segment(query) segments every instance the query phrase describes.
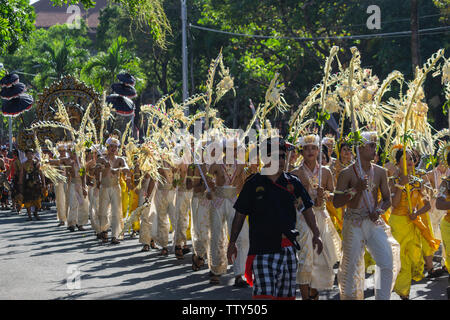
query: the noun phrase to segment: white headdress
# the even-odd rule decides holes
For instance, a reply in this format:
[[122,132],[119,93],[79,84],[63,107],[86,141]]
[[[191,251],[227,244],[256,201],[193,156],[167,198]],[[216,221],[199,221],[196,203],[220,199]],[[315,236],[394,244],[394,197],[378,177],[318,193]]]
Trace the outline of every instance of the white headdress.
[[378,142],[378,135],[376,131],[367,131],[361,133],[362,139],[362,141],[364,144],[375,143],[377,144]]
[[311,135],[307,135],[300,137],[299,142],[300,146],[303,147],[307,145],[314,145],[318,147],[319,147],[319,145],[320,139],[318,135],[314,134],[309,134]]
[[116,145],[118,148],[120,145],[120,141],[117,139],[113,137],[109,137],[106,141],[105,143],[107,146],[112,145]]

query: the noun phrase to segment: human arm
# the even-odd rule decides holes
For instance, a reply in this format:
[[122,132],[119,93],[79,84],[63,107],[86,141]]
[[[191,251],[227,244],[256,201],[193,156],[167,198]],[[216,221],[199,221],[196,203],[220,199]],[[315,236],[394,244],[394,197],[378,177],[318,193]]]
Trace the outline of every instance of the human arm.
[[442,181],[439,187],[439,193],[437,197],[436,204],[436,208],[439,210],[450,210],[450,201],[447,201],[446,198],[448,185],[447,187],[447,181]]
[[246,214],[242,214],[237,211],[236,212],[232,223],[230,239],[228,246],[227,253],[228,263],[231,264],[233,263],[236,256],[237,256],[237,252],[236,243],[238,237],[246,218]]

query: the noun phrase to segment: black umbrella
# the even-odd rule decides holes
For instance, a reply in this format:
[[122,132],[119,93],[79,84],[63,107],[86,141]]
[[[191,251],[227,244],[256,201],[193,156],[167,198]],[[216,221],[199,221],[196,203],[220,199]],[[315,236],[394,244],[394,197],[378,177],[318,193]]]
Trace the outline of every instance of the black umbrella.
[[1,91],[0,92],[0,97],[4,99],[9,100],[18,97],[18,96],[26,91],[26,87],[25,84],[19,82],[9,87],[3,87]]
[[4,116],[9,116],[14,117],[19,115],[29,110],[32,106],[34,101],[32,97],[33,96],[31,96],[27,94],[22,94],[17,97],[13,99],[9,100],[3,100],[2,107],[2,111]]
[[135,98],[137,95],[137,93],[134,87],[126,85],[122,83],[113,83],[111,87],[112,89],[115,93],[128,98]]
[[136,81],[134,77],[131,74],[127,73],[119,73],[121,74],[117,75],[117,79],[123,83],[123,84],[131,86],[134,86]]
[[2,87],[9,87],[19,82],[19,77],[17,74],[11,73],[13,74],[8,74],[3,77],[0,81],[1,88]]
[[130,116],[134,115],[134,104],[132,100],[120,95],[116,94],[113,94],[106,97],[106,102],[112,104],[112,108],[119,114],[125,116]]

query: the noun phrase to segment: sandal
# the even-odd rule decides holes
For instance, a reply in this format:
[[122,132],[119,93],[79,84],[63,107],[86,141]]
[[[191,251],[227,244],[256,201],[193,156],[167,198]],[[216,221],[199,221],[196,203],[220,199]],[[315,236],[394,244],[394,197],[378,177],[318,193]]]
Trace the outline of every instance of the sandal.
[[440,277],[443,273],[443,270],[441,269],[431,269],[428,273],[426,277],[428,279]]
[[234,287],[242,288],[246,288],[250,286],[249,285],[244,279],[243,280],[240,276],[236,278],[235,279]]
[[309,298],[309,300],[319,300],[319,293],[317,290],[316,293],[314,295],[310,295]]
[[156,245],[155,244],[154,240],[151,240],[150,245],[151,248],[153,249],[157,249]]
[[184,259],[184,254],[183,256],[182,248],[179,246],[175,246],[175,255],[178,260],[180,260]]
[[182,248],[182,253],[185,255],[191,252],[191,250],[186,246]]
[[150,246],[146,244],[145,244],[141,250],[141,252],[146,252],[150,251]]
[[103,231],[101,234],[102,241],[103,243],[107,243],[108,242],[108,238],[107,231]]
[[211,276],[210,274],[210,284],[215,285],[219,285],[220,283],[220,277],[221,276],[212,274]]
[[198,271],[204,266],[205,262],[203,258],[198,256],[194,254],[192,256],[192,270],[194,271]]
[[111,243],[112,244],[120,244],[120,242],[117,238],[113,237],[112,236]]
[[165,248],[162,248],[159,254],[161,256],[168,256],[169,252],[167,248],[163,247]]

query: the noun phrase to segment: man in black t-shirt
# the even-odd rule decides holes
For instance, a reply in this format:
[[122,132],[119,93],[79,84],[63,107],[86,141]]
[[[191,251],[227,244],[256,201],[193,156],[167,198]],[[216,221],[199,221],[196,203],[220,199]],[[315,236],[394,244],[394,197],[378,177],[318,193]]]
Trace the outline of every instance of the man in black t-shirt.
[[284,172],[287,144],[282,138],[278,143],[274,140],[267,140],[262,142],[261,147],[270,158],[263,168],[277,165],[276,173],[265,175],[257,173],[249,177],[244,185],[234,206],[236,213],[233,222],[227,256],[230,264],[237,251],[235,243],[246,217],[249,217],[249,231],[250,245],[246,267],[245,276],[250,285],[253,285],[253,299],[295,299],[297,262],[295,249],[299,249],[296,237],[299,233],[295,230],[296,218],[296,199],[301,198],[304,208],[303,212],[306,221],[313,233],[313,248],[317,247],[318,253],[321,253],[323,246],[312,209],[313,202],[298,178],[294,175]]

